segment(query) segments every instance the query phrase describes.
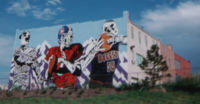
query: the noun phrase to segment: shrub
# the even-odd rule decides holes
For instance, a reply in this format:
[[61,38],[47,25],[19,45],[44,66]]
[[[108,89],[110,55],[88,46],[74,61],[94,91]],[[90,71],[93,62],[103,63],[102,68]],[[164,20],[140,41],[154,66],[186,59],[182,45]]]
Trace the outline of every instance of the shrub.
[[42,89],[41,94],[46,94],[47,93],[47,89]]
[[62,91],[62,94],[65,94],[66,92],[64,88]]
[[25,90],[23,94],[24,96],[27,95],[27,90]]
[[13,89],[15,91],[20,91],[21,90],[21,86],[14,86]]
[[168,90],[175,91],[179,90],[182,91],[192,92],[196,92],[200,91],[200,80],[199,80],[195,77],[191,78],[187,78],[178,80],[174,83],[169,83],[164,85]]
[[82,97],[80,96],[84,93],[84,89],[81,89],[78,93],[77,97]]
[[99,87],[98,91],[99,89],[99,93],[102,93],[104,89],[103,87]]
[[36,96],[39,92],[39,89],[38,88],[35,92]]
[[53,90],[50,91],[50,95],[54,93],[57,89],[57,87],[53,87],[51,89]]
[[2,89],[0,87],[0,96],[2,93]]
[[130,90],[138,90],[142,88],[142,85],[141,85],[137,83],[134,83],[129,85],[125,84],[121,85],[120,87],[116,88],[117,91]]
[[68,90],[68,94],[71,95],[73,91],[73,88],[69,88]]
[[11,97],[12,96],[12,92],[11,92],[7,90],[6,92],[6,96],[9,97]]

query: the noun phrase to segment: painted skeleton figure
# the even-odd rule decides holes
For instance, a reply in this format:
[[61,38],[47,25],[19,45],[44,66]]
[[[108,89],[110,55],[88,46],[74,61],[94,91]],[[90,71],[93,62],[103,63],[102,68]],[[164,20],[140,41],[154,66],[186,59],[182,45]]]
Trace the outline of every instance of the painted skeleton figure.
[[36,61],[37,57],[36,55],[36,51],[35,49],[28,46],[28,45],[30,38],[30,32],[26,31],[19,36],[19,37],[21,44],[21,46],[15,50],[14,57],[13,56],[14,62],[14,67],[15,68],[11,69],[11,74],[14,76],[11,76],[13,86],[9,86],[12,87],[22,87],[20,88],[25,90],[29,89],[38,89],[39,87],[37,82],[39,81],[37,80],[39,71],[38,66],[38,62]]
[[111,48],[112,46],[113,45],[117,43],[127,44],[127,40],[126,36],[118,35],[118,29],[116,24],[113,20],[110,20],[106,21],[103,25],[103,33],[106,33],[112,37],[108,40],[107,39],[107,43],[111,44]]
[[88,51],[84,51],[84,49],[81,44],[77,43],[72,44],[73,35],[72,28],[69,26],[63,26],[59,31],[58,36],[58,40],[59,46],[57,46],[50,48],[46,56],[46,62],[47,60],[49,64],[48,73],[48,78],[46,79],[51,79],[53,75],[53,81],[57,87],[61,87],[74,86],[76,82],[76,77],[81,75],[81,73],[85,67],[89,64],[100,47],[103,42],[102,40],[100,41],[94,41],[94,44],[90,45],[86,50]]
[[112,82],[114,73],[118,63],[119,59],[119,44],[127,44],[127,40],[126,36],[118,35],[118,29],[116,23],[112,20],[107,20],[109,21],[105,21],[105,22],[103,25],[103,34],[100,35],[100,38],[105,40],[101,47],[102,48],[105,50],[99,52],[96,54],[94,59],[92,62],[92,71],[90,75],[91,80],[90,81],[90,87],[92,87],[97,84],[108,86],[112,86]]

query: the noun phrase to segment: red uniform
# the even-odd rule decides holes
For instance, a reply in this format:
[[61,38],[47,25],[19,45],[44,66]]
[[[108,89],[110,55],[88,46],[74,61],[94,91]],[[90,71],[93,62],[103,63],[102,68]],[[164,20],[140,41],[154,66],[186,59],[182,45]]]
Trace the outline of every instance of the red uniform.
[[[59,63],[57,60],[62,57],[62,53],[60,49],[60,47],[56,46],[58,47],[54,47],[50,48],[47,54],[45,59],[48,61],[50,57],[55,56],[56,58],[56,60],[53,67],[52,72],[53,77],[53,81],[57,87],[65,87],[73,85],[75,85],[76,81],[76,76],[79,75],[80,75],[80,73],[76,71],[73,73],[71,73],[68,69],[63,63]],[[64,49],[65,57],[66,55],[66,60],[72,63],[82,55],[83,49],[82,45],[80,44],[73,44],[68,48]]]

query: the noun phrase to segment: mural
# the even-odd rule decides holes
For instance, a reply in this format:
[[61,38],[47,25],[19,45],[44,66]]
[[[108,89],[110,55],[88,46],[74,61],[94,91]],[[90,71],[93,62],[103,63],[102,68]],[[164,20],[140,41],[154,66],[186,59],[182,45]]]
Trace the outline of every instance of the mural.
[[53,82],[55,83],[56,87],[63,87],[74,86],[76,83],[76,77],[81,75],[82,70],[90,63],[94,56],[96,54],[103,42],[102,40],[97,41],[93,41],[93,43],[85,49],[87,51],[83,52],[83,46],[80,44],[72,44],[73,35],[72,28],[69,26],[63,26],[60,30],[58,34],[59,44],[59,46],[50,48],[47,54],[45,59],[47,60],[49,64],[48,73],[48,80],[50,79],[53,74]]
[[94,84],[98,84],[106,86],[108,86],[112,85],[113,76],[117,65],[119,60],[119,44],[124,43],[122,44],[126,44],[126,37],[124,36],[119,36],[118,33],[118,29],[115,22],[112,20],[107,20],[103,25],[103,34],[100,35],[100,38],[104,40],[104,44],[101,47],[106,50],[104,50],[97,53],[96,56],[92,62],[92,70],[91,74],[90,85]]
[[122,84],[128,84],[127,70],[127,58],[126,53],[119,54],[119,44],[126,44],[126,36],[118,35],[118,29],[116,23],[112,20],[110,20],[103,23],[103,33],[97,39],[91,38],[83,43],[72,43],[73,39],[75,35],[71,26],[65,25],[60,28],[58,32],[58,46],[51,46],[48,42],[50,41],[43,40],[43,43],[34,48],[29,47],[28,45],[30,38],[30,32],[24,32],[20,35],[21,47],[17,48],[14,54],[11,68],[9,84],[9,88],[10,90],[16,87],[20,87],[22,89],[39,89],[51,86],[62,87],[74,86],[75,87],[84,87],[90,84],[113,85],[117,87]]
[[24,31],[19,37],[21,45],[20,47],[15,50],[13,58],[13,64],[14,64],[12,69],[11,70],[10,74],[9,89],[17,87],[20,87],[22,89],[37,89],[41,87],[38,85],[39,79],[40,78],[38,74],[39,73],[40,73],[38,68],[38,64],[37,60],[36,51],[35,49],[28,46],[28,45],[30,38],[30,33],[28,31]]

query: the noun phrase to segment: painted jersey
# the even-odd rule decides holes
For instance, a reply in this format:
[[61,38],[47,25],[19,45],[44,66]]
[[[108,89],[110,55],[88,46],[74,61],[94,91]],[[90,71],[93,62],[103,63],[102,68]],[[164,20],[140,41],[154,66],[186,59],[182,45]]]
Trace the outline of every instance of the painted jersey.
[[[95,57],[92,62],[92,71],[90,76],[91,78],[91,83],[97,83],[103,85],[112,85],[112,81],[114,73],[115,70],[118,63],[119,57],[118,55],[119,51],[119,45],[118,43],[113,45],[114,46],[109,46],[109,45],[105,40],[109,40],[108,39],[104,39],[104,42],[105,41],[103,45],[102,44],[103,49],[105,47],[107,47],[107,51],[100,52],[95,55]],[[103,36],[106,37],[110,37],[108,36]],[[104,35],[106,34],[101,34]]]
[[[53,81],[57,87],[66,87],[71,85],[75,85],[76,81],[77,72],[72,74],[65,65],[66,64],[57,62],[59,60],[57,59],[62,57],[62,53],[59,46],[58,47],[54,47],[50,48],[47,54],[45,59],[48,61],[52,56],[55,56],[56,58],[55,65],[53,66],[52,73],[53,77]],[[68,48],[64,49],[64,53],[66,57],[66,60],[72,63],[82,55],[83,49],[82,45],[80,44],[73,44]]]

